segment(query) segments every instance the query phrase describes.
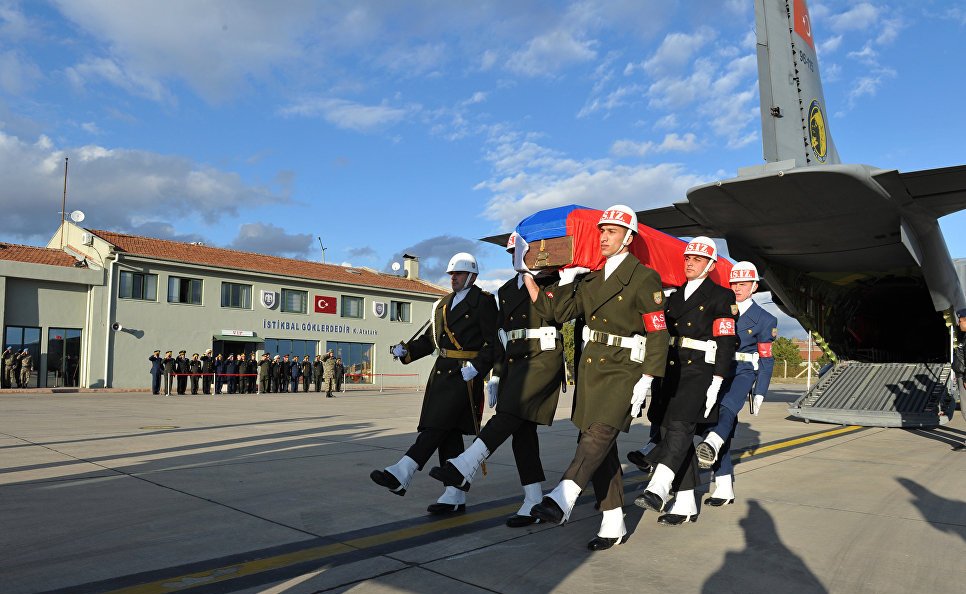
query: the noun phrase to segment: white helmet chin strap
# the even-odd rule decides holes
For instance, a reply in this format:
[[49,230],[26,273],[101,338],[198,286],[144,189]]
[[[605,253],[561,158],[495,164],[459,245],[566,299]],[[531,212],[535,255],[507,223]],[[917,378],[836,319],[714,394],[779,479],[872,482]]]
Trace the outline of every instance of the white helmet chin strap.
[[704,270],[700,276],[698,277],[701,278],[706,278],[709,273],[711,268],[715,263],[714,259],[709,259],[709,260]]
[[477,273],[469,273],[463,285],[460,290],[464,290],[469,288],[474,283],[477,276]]
[[633,233],[632,229],[628,228],[622,241],[622,246],[629,246],[633,239]]

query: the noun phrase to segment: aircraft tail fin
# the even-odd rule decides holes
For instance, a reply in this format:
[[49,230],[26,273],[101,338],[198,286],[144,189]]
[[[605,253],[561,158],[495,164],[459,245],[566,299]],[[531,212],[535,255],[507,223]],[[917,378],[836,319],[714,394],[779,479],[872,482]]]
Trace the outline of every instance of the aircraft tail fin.
[[797,166],[841,163],[830,134],[810,19],[806,0],[755,0],[756,27],[763,152],[765,161],[772,162],[794,159]]

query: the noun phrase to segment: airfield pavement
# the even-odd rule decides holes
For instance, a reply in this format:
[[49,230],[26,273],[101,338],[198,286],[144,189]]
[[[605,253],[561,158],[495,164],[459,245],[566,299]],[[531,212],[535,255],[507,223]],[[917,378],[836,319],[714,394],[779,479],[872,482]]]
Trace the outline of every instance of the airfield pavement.
[[[804,387],[778,384],[757,418],[743,412],[736,440],[736,504],[717,509],[702,505],[698,523],[669,528],[632,503],[645,477],[625,463],[627,542],[602,553],[585,550],[600,522],[588,487],[567,525],[509,529],[502,522],[523,500],[508,442],[488,460],[488,476],[478,478],[469,493],[467,513],[442,519],[424,513],[442,490],[424,468],[403,498],[371,483],[369,471],[394,463],[413,441],[422,393],[410,390],[352,391],[328,400],[315,393],[160,397],[144,393],[0,394],[0,593],[53,591],[88,592],[446,592],[665,592],[792,592],[961,593],[966,587],[966,425],[959,411],[950,426],[926,430],[843,427],[790,420],[785,409]],[[549,491],[573,456],[577,431],[569,421],[570,393],[562,395],[554,424],[539,431]],[[646,440],[647,423],[638,420],[619,440],[620,457]]]

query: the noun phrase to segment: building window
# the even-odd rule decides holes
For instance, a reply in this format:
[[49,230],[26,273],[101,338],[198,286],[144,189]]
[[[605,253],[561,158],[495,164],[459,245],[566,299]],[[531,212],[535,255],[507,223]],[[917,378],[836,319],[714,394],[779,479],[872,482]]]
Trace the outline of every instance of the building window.
[[280,307],[282,312],[295,313],[301,313],[303,314],[307,312],[307,292],[288,289],[281,289],[281,303]]
[[372,359],[373,343],[358,343],[327,341],[327,350],[333,351],[335,357],[341,358],[344,369],[346,384],[373,384]]
[[230,308],[251,309],[252,305],[251,303],[252,287],[251,285],[223,282],[222,289],[221,306],[224,308]]
[[30,363],[31,371],[25,382],[20,381],[22,377],[19,363],[14,367],[16,374],[13,385],[8,386],[6,378],[3,383],[3,387],[39,387],[41,328],[34,327],[7,326],[5,330],[5,346],[11,348],[14,353],[22,354],[25,349],[31,358]]
[[390,317],[391,321],[405,322],[407,323],[411,321],[411,302],[391,301],[390,310]]
[[125,271],[121,271],[119,277],[118,297],[121,298],[152,301],[157,301],[157,294],[158,276],[153,274],[148,274]]
[[341,317],[350,318],[363,318],[364,298],[360,297],[346,296],[342,296],[341,301]]
[[79,387],[79,377],[82,329],[48,328],[48,336],[46,382],[46,387]]
[[178,303],[202,305],[202,280],[170,276],[168,283],[168,295],[167,299],[169,303]]
[[274,339],[269,338],[265,338],[265,352],[272,357],[276,354],[280,356],[289,355],[296,358],[301,359],[305,356],[309,356],[310,360],[314,360],[314,358],[317,354],[318,345],[318,341],[306,340]]

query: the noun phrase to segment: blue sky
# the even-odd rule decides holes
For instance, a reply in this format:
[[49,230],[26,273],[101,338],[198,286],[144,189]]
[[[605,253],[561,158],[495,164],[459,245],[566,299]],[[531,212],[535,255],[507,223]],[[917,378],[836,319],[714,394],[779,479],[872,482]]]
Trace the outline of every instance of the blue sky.
[[[598,0],[593,2],[299,1],[276,2],[18,1],[0,0],[0,240],[44,245],[58,225],[64,156],[70,156],[68,208],[86,212],[85,226],[318,260],[321,235],[328,262],[384,269],[405,250],[421,256],[424,275],[437,279],[448,255],[465,248],[480,255],[483,283],[491,287],[511,274],[505,254],[474,239],[507,230],[535,210],[570,203],[602,207],[621,201],[641,210],[682,200],[688,186],[734,175],[739,166],[761,163],[753,0]],[[966,163],[963,67],[966,2],[931,1],[853,2],[829,0],[809,3],[833,136],[843,160],[908,171]],[[941,221],[952,256],[966,258],[966,215],[959,213]]]

